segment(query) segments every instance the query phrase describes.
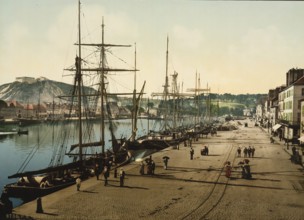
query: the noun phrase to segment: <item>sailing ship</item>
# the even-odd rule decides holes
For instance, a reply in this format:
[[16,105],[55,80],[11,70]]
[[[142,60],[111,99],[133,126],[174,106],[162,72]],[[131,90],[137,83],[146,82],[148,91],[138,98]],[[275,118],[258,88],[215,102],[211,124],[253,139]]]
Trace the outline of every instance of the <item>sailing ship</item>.
[[[69,114],[76,113],[78,117],[77,129],[78,133],[78,143],[71,145],[69,152],[66,154],[68,142],[67,138],[71,131],[75,131],[74,125],[67,120],[63,122],[66,128],[65,130],[59,133],[64,143],[58,144],[57,148],[54,152],[50,163],[47,168],[33,171],[28,171],[24,172],[25,166],[29,161],[25,161],[17,173],[10,176],[7,178],[18,178],[17,182],[5,185],[5,192],[11,197],[23,198],[25,200],[30,200],[38,197],[43,196],[61,189],[75,184],[76,178],[86,179],[94,173],[94,167],[98,164],[104,165],[110,161],[113,161],[117,167],[129,161],[130,157],[129,153],[115,137],[113,129],[113,123],[109,119],[109,129],[111,134],[112,150],[105,151],[105,114],[110,114],[110,109],[107,100],[109,95],[105,86],[105,81],[107,73],[111,71],[130,71],[127,69],[111,69],[106,66],[105,48],[115,46],[128,47],[131,45],[116,45],[104,43],[104,24],[102,21],[102,43],[98,44],[87,44],[81,42],[80,1],[78,1],[78,44],[78,54],[75,59],[75,64],[71,68],[65,69],[75,72],[74,83],[74,88],[71,95],[60,96],[60,98],[71,101]],[[85,105],[90,103],[89,97],[95,97],[93,104],[97,107],[98,98],[101,98],[101,116],[100,141],[91,142],[84,142],[91,140],[92,128],[92,123],[85,123],[84,119],[89,115],[91,108]],[[101,60],[98,67],[92,68],[83,68],[81,63],[85,62],[82,57],[81,50],[82,46],[93,46],[99,48]],[[95,72],[99,76],[98,89],[95,94],[85,94],[82,89],[83,83],[83,71]],[[63,163],[64,156],[71,157],[72,162]],[[97,148],[102,151],[97,154]],[[74,108],[72,104],[76,104],[76,108]],[[91,153],[87,152],[90,147]],[[132,69],[131,71],[137,71],[136,69]]]
[[[169,99],[168,101],[170,95],[175,98],[178,97],[178,93],[176,85],[174,87],[175,91],[171,93],[169,91],[168,68],[168,49],[169,39],[167,36],[166,64],[166,75],[164,88],[164,92],[160,94],[152,94],[152,96],[161,96],[164,98],[163,103],[165,105],[163,109],[165,110],[163,120],[164,123],[160,130],[156,132],[148,129],[149,133],[138,138],[136,138],[136,134],[133,134],[133,138],[127,141],[126,145],[129,150],[150,149],[161,150],[168,147],[172,145],[176,145],[188,139],[186,138],[184,130],[176,127],[175,124],[177,118],[175,112],[173,118],[174,128],[169,126],[169,117],[168,119],[169,111],[169,105],[168,107]],[[175,81],[178,73],[174,73],[174,77]],[[176,107],[174,110],[178,109]],[[175,104],[175,100],[174,101]]]

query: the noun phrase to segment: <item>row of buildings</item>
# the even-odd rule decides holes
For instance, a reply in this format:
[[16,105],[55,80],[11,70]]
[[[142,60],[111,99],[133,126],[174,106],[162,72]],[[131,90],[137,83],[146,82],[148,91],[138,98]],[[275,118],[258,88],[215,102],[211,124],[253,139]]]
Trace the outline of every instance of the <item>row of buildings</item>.
[[[0,100],[0,120],[11,119],[25,118],[46,119],[63,119],[67,116],[76,117],[78,114],[78,110],[77,105],[71,106],[73,104],[63,103],[59,103],[51,102],[53,103],[45,102],[41,102],[40,104],[24,103],[14,100],[7,101],[3,100]],[[124,118],[131,118],[132,113],[129,106],[123,104],[120,102],[113,101],[108,103],[108,107],[110,111],[110,117],[114,119]],[[100,117],[101,113],[101,109],[99,105],[99,107],[90,109],[83,109],[83,115],[91,117]],[[145,117],[157,118],[158,110],[155,106],[154,108],[149,109],[149,114],[146,112],[141,112],[140,116]],[[104,113],[107,115],[107,112]]]
[[[71,116],[77,116],[77,107],[71,107],[71,104],[63,103],[48,103],[44,102],[39,104],[35,104],[27,103],[25,104],[14,100],[12,101],[8,101],[0,100],[0,118],[4,119],[23,118],[38,118],[42,119],[53,118],[63,118],[71,112]],[[125,107],[120,106],[115,102],[109,103],[109,107],[111,111],[111,118],[117,118],[118,116],[123,117],[130,117],[131,113],[130,110]],[[100,107],[97,111],[88,109],[84,110],[86,111],[86,115],[92,117],[100,115]]]
[[274,89],[269,89],[268,96],[265,101],[257,106],[256,111],[256,121],[262,126],[270,130],[275,135],[282,137],[287,143],[298,144],[304,143],[304,69],[293,68],[289,70],[286,74],[286,81],[285,85],[278,86]]

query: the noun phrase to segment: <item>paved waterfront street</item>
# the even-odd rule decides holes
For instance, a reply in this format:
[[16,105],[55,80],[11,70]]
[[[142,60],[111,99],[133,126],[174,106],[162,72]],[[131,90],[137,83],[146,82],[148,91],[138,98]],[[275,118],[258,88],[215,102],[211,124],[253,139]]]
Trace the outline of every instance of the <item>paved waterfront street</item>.
[[[76,192],[76,186],[71,187],[42,198],[43,214],[36,213],[36,200],[14,209],[14,215],[30,219],[157,219],[269,219],[304,219],[304,176],[303,168],[299,165],[293,164],[290,160],[290,155],[285,149],[283,142],[270,144],[268,133],[260,128],[254,126],[254,122],[249,122],[248,128],[240,125],[238,130],[218,132],[217,136],[205,138],[200,138],[198,142],[193,142],[194,159],[190,160],[190,147],[180,146],[179,150],[170,148],[153,154],[152,158],[156,164],[155,176],[139,175],[140,162],[135,162],[124,167],[126,172],[125,187],[119,187],[119,178],[115,179],[112,172],[109,179],[109,185],[105,187],[102,179],[97,181],[95,177],[82,183],[80,192]],[[244,159],[243,154],[241,158],[237,157],[237,146],[242,148],[250,146],[256,147],[254,158],[249,158],[251,167],[252,179],[241,179],[241,168],[236,166]],[[223,168],[225,161],[230,161],[233,167],[230,180],[226,177]],[[209,156],[200,156],[200,150],[205,145],[209,147]],[[170,157],[167,171],[163,167],[163,156]]]

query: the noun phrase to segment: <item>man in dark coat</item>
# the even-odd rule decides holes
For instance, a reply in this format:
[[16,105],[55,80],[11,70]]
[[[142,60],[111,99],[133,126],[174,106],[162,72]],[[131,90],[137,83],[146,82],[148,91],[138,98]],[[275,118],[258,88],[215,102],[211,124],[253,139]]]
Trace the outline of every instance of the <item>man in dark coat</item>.
[[124,185],[125,171],[121,168],[119,175],[120,177],[120,187],[123,187]]
[[106,166],[105,165],[103,173],[104,177],[104,186],[107,186],[108,184],[109,170],[110,169]]
[[190,159],[193,160],[194,151],[192,147],[191,146],[190,153]]

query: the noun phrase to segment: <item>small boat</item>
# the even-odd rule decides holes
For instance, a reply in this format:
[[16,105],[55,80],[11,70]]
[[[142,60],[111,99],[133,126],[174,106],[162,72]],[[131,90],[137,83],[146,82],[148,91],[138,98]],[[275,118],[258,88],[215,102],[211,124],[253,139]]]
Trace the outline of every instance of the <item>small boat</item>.
[[0,135],[8,135],[17,134],[17,131],[0,131]]
[[17,134],[17,130],[14,128],[1,127],[0,130],[0,135],[8,135]]
[[[21,198],[28,201],[36,198],[42,196],[46,195],[74,184],[76,179],[68,172],[73,168],[80,165],[77,163],[67,164],[62,166],[50,168],[19,174],[18,173],[11,176],[8,178],[19,178],[17,182],[8,184],[4,187],[5,192],[11,197]],[[65,172],[65,176],[59,176],[59,172]],[[58,177],[55,176],[58,175]]]
[[19,134],[17,135],[28,135],[29,132],[27,128],[27,130],[23,130],[19,129],[17,133]]

